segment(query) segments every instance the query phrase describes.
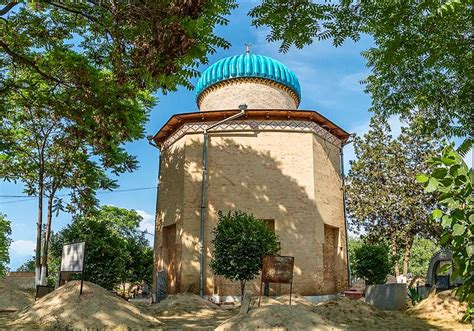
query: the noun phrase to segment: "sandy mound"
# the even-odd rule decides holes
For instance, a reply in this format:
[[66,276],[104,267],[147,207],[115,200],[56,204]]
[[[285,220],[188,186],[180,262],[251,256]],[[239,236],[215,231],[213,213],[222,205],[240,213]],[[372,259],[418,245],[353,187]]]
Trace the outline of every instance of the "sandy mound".
[[267,329],[288,330],[337,330],[337,328],[317,314],[312,312],[302,306],[273,305],[256,308],[251,309],[247,314],[239,314],[227,320],[216,328],[216,330],[253,330],[261,328]]
[[[261,296],[261,306],[276,305],[289,305],[289,299],[290,297],[288,293],[287,295],[283,295],[276,297],[269,297]],[[291,299],[291,305],[311,306],[315,305],[313,303],[302,296],[298,294],[292,294]],[[258,296],[252,298],[251,305],[254,306],[258,306]]]
[[162,324],[155,318],[142,313],[139,309],[126,301],[110,293],[102,287],[92,283],[84,282],[83,294],[79,296],[79,291],[80,281],[72,281],[45,296],[37,301],[30,307],[19,313],[16,322],[18,324],[34,324],[42,327],[83,329],[88,328],[98,329],[109,328],[125,328],[129,327],[134,329],[158,327]]
[[5,311],[15,311],[23,309],[34,302],[34,292],[20,289],[17,285],[7,279],[2,279],[0,282],[0,312]]
[[193,313],[207,311],[214,311],[220,308],[211,302],[204,299],[197,295],[190,293],[179,293],[181,294],[168,295],[166,299],[150,307],[153,310],[154,314],[163,315],[172,315],[186,313]]
[[434,292],[427,298],[408,310],[407,313],[423,319],[431,320],[450,321],[460,322],[467,308],[466,304],[460,302],[455,298],[454,291],[450,290],[451,291],[445,291],[435,294]]

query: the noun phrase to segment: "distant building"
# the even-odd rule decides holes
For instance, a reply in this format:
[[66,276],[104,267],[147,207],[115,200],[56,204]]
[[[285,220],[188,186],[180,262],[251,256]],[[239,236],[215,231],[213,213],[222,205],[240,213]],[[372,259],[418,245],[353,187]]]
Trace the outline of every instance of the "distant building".
[[[207,295],[236,295],[240,293],[239,285],[213,275],[209,265],[212,251],[211,232],[217,223],[217,211],[242,210],[264,220],[280,239],[282,255],[295,256],[293,292],[305,295],[333,294],[346,288],[348,281],[346,247],[346,228],[344,214],[341,172],[341,151],[349,137],[348,133],[315,111],[298,110],[301,98],[301,90],[297,77],[288,67],[269,57],[247,53],[225,58],[213,64],[204,71],[196,87],[198,111],[173,115],[152,139],[161,151],[155,242],[155,272],[162,269],[167,272],[168,294],[190,290]],[[204,131],[218,122],[232,116],[234,118],[209,130],[207,148],[202,145],[205,140]],[[201,224],[204,224],[203,259],[200,259]],[[271,287],[275,293],[288,291],[285,285]],[[206,163],[205,185],[202,186],[204,157]],[[251,284],[258,291],[258,280]]]

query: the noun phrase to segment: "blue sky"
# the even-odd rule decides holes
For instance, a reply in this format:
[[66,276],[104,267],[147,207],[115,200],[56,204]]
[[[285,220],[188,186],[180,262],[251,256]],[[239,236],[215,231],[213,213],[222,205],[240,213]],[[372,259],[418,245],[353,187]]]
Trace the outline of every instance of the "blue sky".
[[[267,30],[252,27],[246,13],[256,2],[240,2],[240,7],[229,17],[231,23],[227,26],[217,28],[217,34],[227,39],[233,46],[228,50],[220,50],[209,58],[210,64],[224,57],[243,53],[245,48],[244,44],[251,42],[251,52],[272,57],[282,62],[295,72],[302,88],[302,101],[299,109],[308,109],[317,111],[348,131],[362,134],[366,132],[371,115],[368,111],[371,101],[369,95],[365,94],[359,81],[367,76],[369,72],[360,53],[372,45],[371,40],[367,37],[361,39],[358,43],[346,42],[342,47],[334,48],[330,42],[318,42],[301,50],[292,49],[286,54],[278,53],[278,44],[266,43]],[[10,267],[13,271],[34,253],[36,230],[36,199],[12,198],[1,198],[0,203],[0,212],[7,215],[8,219],[12,221],[12,236],[13,242],[10,248]],[[149,145],[145,139],[126,145],[127,150],[138,158],[141,167],[136,171],[119,177],[120,189],[130,189],[156,186],[159,154],[158,150]],[[195,93],[182,88],[176,92],[165,95],[158,95],[158,103],[151,113],[146,129],[146,135],[154,135],[173,114],[198,111],[195,101]],[[142,228],[152,232],[154,223],[153,218],[156,200],[156,189],[138,191],[105,193],[97,195],[101,204],[109,204],[136,210],[143,216]],[[16,184],[0,182],[0,195],[24,195],[21,183]],[[53,221],[53,230],[58,231],[70,222],[70,215],[61,212]],[[345,150],[347,170],[348,160],[353,158],[353,149],[349,145]],[[391,118],[394,134],[400,131],[400,122],[395,118]],[[472,163],[472,154],[466,158]],[[202,66],[202,71],[208,66]]]

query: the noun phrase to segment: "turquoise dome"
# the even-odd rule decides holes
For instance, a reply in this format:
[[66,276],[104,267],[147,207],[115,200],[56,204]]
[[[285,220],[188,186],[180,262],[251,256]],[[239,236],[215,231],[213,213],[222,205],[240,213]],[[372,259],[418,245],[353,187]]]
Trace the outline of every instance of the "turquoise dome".
[[202,74],[196,86],[197,97],[207,88],[215,84],[229,79],[247,77],[255,77],[267,79],[280,83],[291,89],[298,95],[298,99],[301,99],[301,90],[300,85],[296,76],[287,66],[276,60],[266,56],[247,53],[224,58],[218,61],[206,69]]

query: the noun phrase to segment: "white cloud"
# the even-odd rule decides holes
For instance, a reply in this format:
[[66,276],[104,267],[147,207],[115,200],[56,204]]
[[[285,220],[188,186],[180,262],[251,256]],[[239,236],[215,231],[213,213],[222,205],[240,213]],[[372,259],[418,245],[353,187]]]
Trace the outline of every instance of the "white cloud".
[[467,164],[469,168],[473,168],[474,155],[473,153],[474,147],[472,147],[470,151],[464,156],[464,160],[466,164]]
[[365,86],[365,85],[360,83],[360,81],[365,79],[366,77],[367,79],[368,73],[366,72],[359,72],[350,74],[344,76],[340,79],[339,84],[340,87],[349,91],[356,92],[364,92]]
[[136,211],[143,219],[140,223],[140,230],[145,231],[151,234],[154,234],[155,228],[154,215],[150,214],[143,210],[136,210]]
[[10,254],[19,257],[31,256],[35,254],[34,253],[36,246],[35,242],[34,242],[30,240],[16,240],[11,243],[10,248]]

